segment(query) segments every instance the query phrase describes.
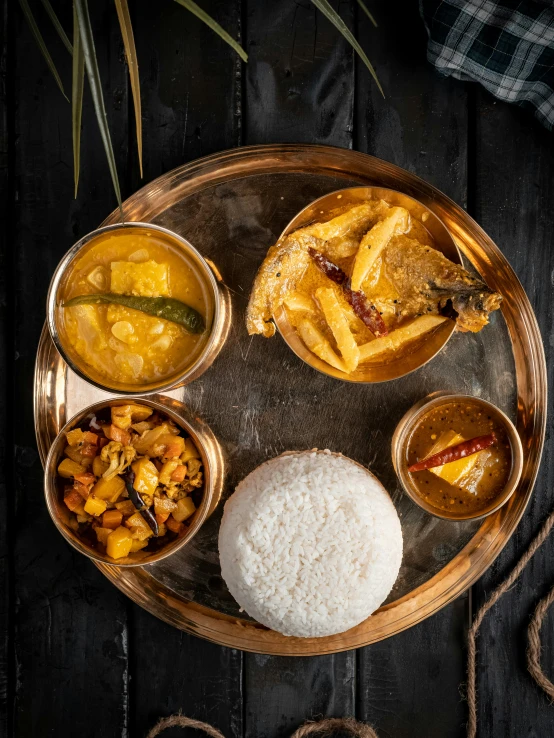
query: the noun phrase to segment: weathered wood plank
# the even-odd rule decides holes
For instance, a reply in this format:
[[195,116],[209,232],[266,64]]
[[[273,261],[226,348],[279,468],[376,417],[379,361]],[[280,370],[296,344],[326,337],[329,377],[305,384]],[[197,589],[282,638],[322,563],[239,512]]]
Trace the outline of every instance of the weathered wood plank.
[[0,190],[3,194],[0,203],[0,295],[5,296],[0,302],[0,364],[6,371],[0,394],[0,594],[0,735],[8,735],[10,710],[9,705],[12,691],[9,635],[11,624],[10,615],[11,593],[10,560],[11,520],[14,511],[9,492],[9,470],[11,466],[11,460],[9,452],[9,395],[8,388],[11,362],[10,333],[7,304],[8,285],[7,272],[7,244],[9,240],[10,229],[9,204],[12,200],[9,191],[9,147],[11,143],[8,125],[7,107],[9,98],[7,74],[8,70],[8,3],[3,2],[0,11]]
[[[390,161],[425,178],[463,206],[467,204],[467,92],[463,84],[441,79],[426,61],[426,34],[415,3],[400,9],[393,3],[380,5],[374,9],[379,28],[375,29],[363,15],[359,14],[358,36],[365,44],[385,92],[384,100],[364,67],[357,61],[356,116],[355,142],[356,148]],[[464,677],[463,639],[467,616],[467,598],[461,598],[428,620],[409,630],[388,640],[360,650],[358,677],[358,717],[371,723],[382,736],[441,738],[462,736],[465,714],[458,688]]]
[[[246,35],[250,57],[246,78],[245,143],[306,142],[352,147],[352,136],[354,91],[354,68],[351,50],[331,24],[308,3],[292,3],[286,0],[266,4],[253,1],[247,2]],[[315,658],[291,658],[245,655],[245,735],[249,738],[274,738],[287,735],[305,719],[315,717],[353,715],[355,710],[355,652]],[[352,3],[332,3],[351,26],[353,21]]]
[[[554,288],[554,138],[527,113],[494,100],[487,93],[478,91],[476,102],[477,116],[475,134],[475,217],[504,252],[522,282],[537,315],[545,347],[550,386],[554,383],[552,302]],[[479,737],[500,738],[509,735],[547,736],[552,734],[554,722],[552,707],[525,670],[526,630],[530,616],[538,602],[554,584],[553,543],[550,539],[536,555],[516,584],[495,607],[483,624],[478,644],[478,661]],[[493,567],[473,588],[475,610],[501,581],[521,556],[554,504],[554,440],[549,419],[544,457],[532,500],[515,534]],[[549,613],[542,628],[543,666],[550,679],[554,678],[552,666],[554,650],[554,613]],[[548,416],[552,418],[554,396],[550,391]]]
[[[144,120],[144,174],[147,181],[192,159],[237,145],[240,140],[241,112],[241,63],[235,53],[196,18],[176,3],[165,3],[157,13],[152,14],[150,2],[138,2],[133,8],[134,29],[141,73]],[[131,733],[139,736],[160,717],[182,710],[184,714],[214,724],[229,738],[240,738],[242,734],[242,653],[202,641],[158,621],[137,606],[132,606],[132,623],[130,644],[133,679],[131,694],[132,716]],[[201,4],[235,39],[240,35],[241,8],[239,0],[229,2],[214,0]],[[140,185],[133,147],[133,190]]]
[[[15,639],[14,645],[17,680],[15,684],[14,733],[19,736],[38,735],[123,736],[127,735],[127,633],[125,600],[98,572],[91,562],[73,551],[57,532],[49,518],[42,494],[42,470],[35,445],[31,397],[35,350],[44,319],[44,307],[49,278],[59,258],[74,241],[97,224],[115,206],[108,170],[88,99],[84,116],[82,171],[79,201],[72,203],[73,184],[70,105],[60,95],[36,47],[18,7],[14,4],[14,56],[11,61],[14,89],[14,188],[11,201],[14,240],[9,251],[8,270],[13,281],[9,315],[14,328],[14,368],[12,425],[15,444],[15,474],[12,492],[16,500],[14,541]],[[90,6],[101,69],[105,82],[106,101],[120,171],[124,171],[127,154],[127,107],[125,70],[121,61],[121,45],[112,3],[107,0]],[[68,88],[70,84],[70,60],[39,4],[36,15]],[[71,3],[56,6],[67,29],[71,29]]]

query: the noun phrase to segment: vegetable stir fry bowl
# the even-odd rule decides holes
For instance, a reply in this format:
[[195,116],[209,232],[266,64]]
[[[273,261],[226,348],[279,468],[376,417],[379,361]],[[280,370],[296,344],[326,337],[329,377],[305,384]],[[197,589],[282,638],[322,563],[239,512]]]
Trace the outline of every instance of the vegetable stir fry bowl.
[[155,393],[187,384],[202,374],[216,358],[224,344],[230,325],[230,301],[228,292],[219,275],[190,243],[176,233],[149,223],[130,222],[102,227],[85,236],[70,249],[60,262],[52,278],[47,300],[47,323],[53,341],[61,355],[75,373],[98,388],[119,394],[137,395]]
[[156,562],[174,553],[190,541],[218,505],[223,485],[224,464],[221,448],[209,427],[177,401],[161,396],[156,400],[141,398],[122,398],[96,403],[82,410],[63,427],[51,447],[45,466],[44,487],[48,510],[57,528],[73,547],[95,561],[122,567],[144,565]]

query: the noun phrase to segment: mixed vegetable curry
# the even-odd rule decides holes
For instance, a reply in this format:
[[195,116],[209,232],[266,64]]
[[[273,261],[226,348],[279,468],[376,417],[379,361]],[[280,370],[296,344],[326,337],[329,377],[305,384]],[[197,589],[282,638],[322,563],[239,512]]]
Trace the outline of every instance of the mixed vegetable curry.
[[90,417],[82,425],[66,433],[67,445],[57,471],[63,483],[63,501],[71,513],[69,524],[84,542],[114,559],[120,559],[143,549],[152,552],[187,532],[193,516],[202,499],[203,477],[201,456],[193,441],[167,417],[142,404],[126,404],[108,408],[97,416]]

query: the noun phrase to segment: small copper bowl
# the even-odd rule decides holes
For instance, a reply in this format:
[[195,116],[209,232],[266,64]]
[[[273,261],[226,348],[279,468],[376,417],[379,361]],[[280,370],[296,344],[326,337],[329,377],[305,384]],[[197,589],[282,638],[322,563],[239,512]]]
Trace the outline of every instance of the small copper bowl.
[[[173,554],[191,541],[207,518],[212,514],[220,500],[224,477],[224,463],[221,448],[211,429],[179,402],[160,395],[156,401],[141,397],[131,399],[123,398],[99,402],[87,407],[74,416],[61,430],[52,444],[45,463],[44,482],[45,497],[49,513],[59,531],[70,544],[81,553],[95,561],[119,567],[140,566],[157,562]],[[157,551],[149,553],[143,549],[122,559],[113,559],[86,544],[68,525],[70,512],[63,502],[61,478],[57,475],[57,468],[63,456],[63,451],[67,443],[65,433],[83,422],[84,418],[91,417],[101,410],[110,407],[129,404],[131,402],[148,406],[170,418],[191,437],[201,455],[204,475],[204,484],[202,501],[195,513],[187,533],[181,538],[176,539]]]
[[[96,387],[109,392],[136,396],[161,392],[185,385],[197,378],[212,364],[222,348],[230,328],[230,300],[228,291],[221,281],[217,272],[186,239],[167,229],[149,223],[129,222],[101,227],[80,239],[66,254],[57,266],[51,281],[47,298],[47,322],[50,334],[57,349],[65,361],[76,374]],[[205,291],[209,310],[207,320],[209,335],[191,364],[162,379],[143,384],[112,381],[87,364],[71,345],[64,332],[60,304],[66,282],[73,266],[83,251],[93,246],[99,238],[115,233],[132,232],[145,235],[152,234],[182,255],[195,270]]]
[[[523,450],[520,438],[514,425],[504,412],[491,403],[480,398],[467,395],[444,392],[435,392],[416,403],[402,418],[394,432],[391,445],[393,466],[404,490],[414,503],[427,512],[438,518],[454,521],[474,520],[486,517],[501,508],[510,498],[516,489],[521,476],[523,465]],[[473,513],[450,513],[434,506],[425,501],[418,492],[407,469],[406,450],[411,435],[424,415],[436,407],[458,401],[467,401],[482,406],[485,411],[493,417],[496,422],[504,427],[511,449],[511,471],[503,491],[485,508]]]
[[[274,316],[275,323],[284,340],[299,358],[322,373],[342,380],[357,383],[376,383],[396,379],[411,373],[431,360],[445,345],[455,330],[455,322],[450,320],[439,326],[417,343],[413,350],[402,354],[396,359],[382,363],[364,363],[349,375],[329,365],[309,350],[287,319],[286,310],[282,306]],[[434,246],[455,264],[462,264],[461,254],[451,234],[441,220],[431,211],[417,200],[399,191],[377,187],[354,187],[333,192],[316,200],[299,212],[285,228],[279,240],[282,240],[292,232],[311,223],[328,220],[349,206],[355,206],[372,199],[384,199],[389,205],[405,207],[418,221],[422,222],[434,240]]]

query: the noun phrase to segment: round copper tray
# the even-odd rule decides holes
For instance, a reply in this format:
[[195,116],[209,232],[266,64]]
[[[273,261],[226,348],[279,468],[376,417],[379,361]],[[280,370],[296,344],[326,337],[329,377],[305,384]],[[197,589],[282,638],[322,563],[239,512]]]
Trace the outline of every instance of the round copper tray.
[[[463,592],[490,566],[513,532],[529,500],[541,457],[546,417],[546,369],[540,334],[531,306],[515,274],[496,245],[462,209],[437,190],[410,173],[381,160],[352,151],[319,146],[277,145],[243,148],[208,157],[172,171],[135,193],[124,205],[125,219],[152,222],[180,233],[214,264],[232,295],[232,323],[228,339],[216,363],[192,385],[167,393],[208,422],[227,455],[227,481],[224,496],[258,464],[285,451],[317,447],[340,451],[373,470],[391,494],[401,518],[405,543],[404,562],[397,582],[386,604],[362,625],[340,635],[317,639],[286,638],[255,623],[239,610],[220,577],[217,548],[221,504],[188,547],[164,561],[143,568],[119,569],[101,563],[98,568],[122,591],[153,614],[179,628],[224,645],[260,653],[308,655],[330,653],[363,646],[397,633],[428,617]],[[332,190],[362,184],[398,189],[419,200],[443,220],[461,250],[467,266],[472,265],[493,289],[504,293],[503,309],[479,335],[455,334],[436,359],[410,375],[386,384],[353,386],[322,375],[300,361],[277,335],[271,340],[246,335],[244,312],[253,277],[267,250],[294,215],[312,200]],[[396,424],[413,403],[436,389],[478,395],[495,403],[515,421],[524,447],[524,469],[519,487],[507,505],[483,522],[453,523],[432,518],[401,493],[391,462],[390,441]],[[77,377],[62,361],[45,330],[38,349],[35,384],[35,410],[38,446],[43,459],[60,426],[82,407],[108,396]],[[105,223],[117,222],[119,214],[114,212]]]

